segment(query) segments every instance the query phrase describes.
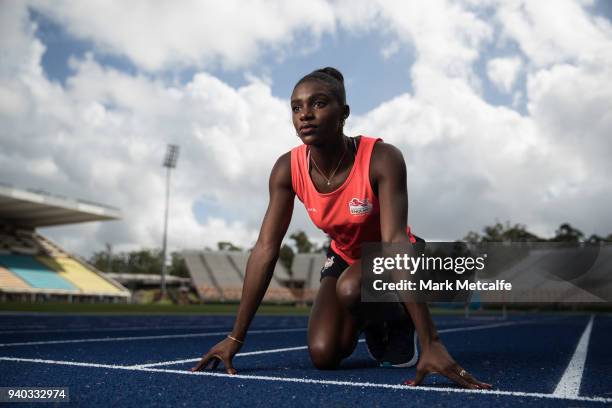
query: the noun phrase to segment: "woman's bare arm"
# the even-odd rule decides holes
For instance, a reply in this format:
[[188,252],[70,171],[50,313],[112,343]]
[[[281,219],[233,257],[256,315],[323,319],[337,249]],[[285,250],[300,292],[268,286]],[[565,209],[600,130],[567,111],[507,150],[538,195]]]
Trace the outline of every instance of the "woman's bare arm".
[[279,254],[281,243],[285,235],[291,220],[295,195],[291,183],[290,153],[287,153],[279,158],[272,170],[269,182],[269,190],[270,198],[268,207],[264,217],[257,242],[250,255],[247,264],[240,305],[232,333],[233,337],[240,339],[244,338],[257,309],[269,285]]
[[251,322],[262,300],[272,278],[274,269],[279,256],[280,246],[291,220],[295,195],[291,183],[291,167],[290,153],[286,153],[278,159],[271,172],[269,183],[269,204],[261,226],[259,237],[248,259],[239,308],[230,338],[226,338],[211,348],[191,370],[196,371],[206,369],[211,362],[214,370],[222,360],[227,372],[231,374],[237,373],[232,364],[232,359],[241,347]]
[[[383,143],[376,143],[371,163],[371,172],[375,187],[377,191],[380,204],[381,231],[383,243],[411,243],[406,229],[407,225],[408,201],[406,167],[402,154],[398,149],[391,145]],[[446,376],[460,385],[467,388],[490,388],[490,385],[479,381],[466,372],[453,360],[440,340],[435,326],[426,303],[403,301],[415,325],[418,335],[421,348],[421,357],[417,366],[417,373],[414,384],[419,384],[428,373],[437,372]]]

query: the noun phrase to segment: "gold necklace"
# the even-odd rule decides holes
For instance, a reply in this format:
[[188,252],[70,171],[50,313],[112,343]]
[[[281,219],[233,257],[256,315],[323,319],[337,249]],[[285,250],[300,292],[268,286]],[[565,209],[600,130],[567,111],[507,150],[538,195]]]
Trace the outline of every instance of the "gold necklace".
[[342,161],[345,156],[348,149],[346,149],[343,153],[336,167],[328,178],[320,169],[316,163],[309,150],[309,156],[313,163],[315,167],[315,168],[320,174],[327,182],[327,186],[331,186],[331,181],[335,174],[339,168]]

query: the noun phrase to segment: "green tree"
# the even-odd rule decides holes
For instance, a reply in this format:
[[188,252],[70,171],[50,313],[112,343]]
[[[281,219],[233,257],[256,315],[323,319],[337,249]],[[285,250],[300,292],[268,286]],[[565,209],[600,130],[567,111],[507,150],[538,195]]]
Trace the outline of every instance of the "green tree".
[[127,253],[127,270],[131,273],[154,274],[160,274],[162,268],[161,249],[143,249]]
[[536,235],[526,230],[526,225],[516,224],[508,228],[508,227],[502,232],[502,236],[505,241],[514,242],[532,242],[541,241],[542,239]]
[[[156,248],[154,249],[144,249],[127,252],[113,253],[111,257],[111,267],[110,272],[121,273],[128,273],[161,274],[161,250]],[[177,276],[188,277],[189,273],[180,252],[171,252],[171,264],[168,269],[168,274]],[[101,271],[107,272],[108,266],[108,252],[104,251],[97,251],[89,258],[88,262]]]
[[312,242],[308,238],[305,232],[300,230],[300,231],[294,233],[289,236],[293,240],[298,253],[309,253],[313,252],[314,246]]
[[313,250],[313,252],[318,253],[326,253],[331,244],[331,238],[328,236],[327,235],[326,241],[320,246],[319,246]]
[[474,244],[478,243],[482,241],[482,239],[481,235],[476,232],[472,231],[471,231],[466,234],[462,240],[468,243]]
[[573,227],[568,223],[563,223],[557,230],[554,237],[548,241],[555,242],[571,242],[575,243],[584,241],[584,236],[583,232]]
[[590,237],[585,240],[585,242],[593,244],[594,243],[598,243],[605,242],[606,240],[606,239],[596,234],[592,234]]
[[113,261],[116,257],[111,255],[110,266],[110,271],[109,268],[109,253],[106,251],[97,251],[92,254],[88,260],[88,262],[92,265],[97,269],[104,272],[110,272],[114,271],[113,265]]
[[295,254],[292,248],[288,244],[283,244],[280,249],[279,256],[279,262],[286,268],[288,272],[292,275],[292,265]]
[[223,251],[242,251],[242,248],[234,245],[234,244],[228,241],[219,241],[217,244],[218,250]]
[[491,242],[528,242],[541,241],[541,238],[527,230],[525,225],[519,224],[511,225],[509,221],[504,224],[497,222],[493,225],[484,227],[483,229],[484,235],[471,231],[463,238],[463,240],[470,243]]
[[169,271],[170,275],[182,277],[189,277],[189,271],[182,255],[180,252],[173,252],[171,255],[172,262]]

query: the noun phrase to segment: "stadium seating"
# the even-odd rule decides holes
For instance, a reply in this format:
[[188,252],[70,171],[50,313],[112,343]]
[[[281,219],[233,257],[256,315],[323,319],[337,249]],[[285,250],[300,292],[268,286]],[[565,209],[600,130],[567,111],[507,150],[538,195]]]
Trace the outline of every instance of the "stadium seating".
[[17,291],[22,290],[27,290],[31,289],[31,286],[27,284],[27,283],[4,267],[0,266],[0,288],[5,288],[9,290]]
[[110,279],[105,278],[92,267],[71,256],[57,245],[40,235],[31,229],[19,228],[6,224],[0,224],[0,293],[16,296],[26,296],[30,299],[38,293],[42,294],[67,297],[72,300],[73,295],[79,295],[87,297],[104,297],[113,299],[126,298],[130,295],[127,289]]
[[88,269],[80,263],[71,258],[65,257],[59,257],[55,258],[38,256],[36,260],[53,270],[59,273],[59,275],[77,287],[83,292],[87,292],[111,295],[121,293],[120,289],[104,279],[104,278]]
[[204,264],[209,270],[215,279],[219,289],[221,290],[223,299],[233,301],[239,300],[241,298],[243,281],[239,272],[230,262],[225,252],[219,252],[205,251],[201,253],[203,258]]
[[[277,261],[272,279],[264,297],[264,301],[278,302],[295,300],[295,297],[291,290],[286,287],[292,280],[288,272],[284,266]],[[250,255],[250,253],[233,251],[234,252],[227,252],[226,255],[230,263],[238,272],[242,277],[246,271],[247,262]]]
[[43,249],[34,237],[34,231],[22,229],[11,230],[6,227],[0,228],[0,251],[7,253],[29,254],[31,255],[40,253]]
[[310,302],[313,301],[320,285],[320,270],[324,264],[326,257],[324,253],[309,254],[305,253],[298,253],[294,258],[292,267],[294,280],[303,281],[303,287],[302,300]]
[[71,291],[78,292],[78,288],[67,280],[54,271],[45,266],[29,255],[13,254],[4,254],[0,256],[0,265],[8,269],[33,288],[42,289],[50,289]]
[[213,277],[204,264],[200,251],[193,251],[187,250],[183,252],[183,256],[192,279],[192,281],[201,299],[205,300],[220,300],[222,296],[222,293],[219,288]]
[[36,243],[42,250],[38,252],[53,257],[66,257],[70,255],[61,248],[46,238],[39,234],[33,234],[32,238],[33,238]]
[[[242,289],[249,253],[229,251],[206,251],[184,250],[183,255],[194,284],[201,299],[212,301],[218,300],[225,301],[240,301],[242,294]],[[282,265],[277,263],[272,280],[264,297],[264,301],[275,302],[285,302],[299,300],[290,289],[284,286],[292,281],[291,277],[286,269]]]

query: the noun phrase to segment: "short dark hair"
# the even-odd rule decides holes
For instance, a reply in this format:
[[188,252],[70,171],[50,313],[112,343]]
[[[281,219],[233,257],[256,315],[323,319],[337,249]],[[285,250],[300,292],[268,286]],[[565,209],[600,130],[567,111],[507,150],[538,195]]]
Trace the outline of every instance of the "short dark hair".
[[312,80],[316,80],[321,81],[329,85],[335,97],[342,106],[346,105],[346,95],[343,76],[340,71],[332,67],[325,67],[311,72],[300,79],[296,84],[294,88],[303,83]]

